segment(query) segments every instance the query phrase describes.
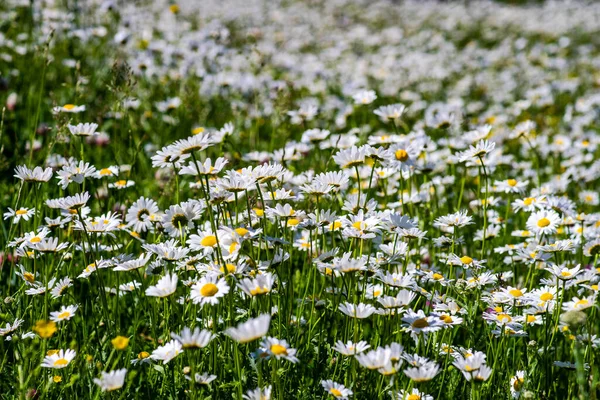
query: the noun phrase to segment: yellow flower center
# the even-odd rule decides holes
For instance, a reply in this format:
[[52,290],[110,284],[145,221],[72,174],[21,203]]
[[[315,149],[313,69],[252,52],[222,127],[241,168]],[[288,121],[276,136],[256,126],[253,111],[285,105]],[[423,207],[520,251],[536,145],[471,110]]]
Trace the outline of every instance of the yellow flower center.
[[34,275],[31,273],[26,272],[23,274],[23,278],[27,281],[31,283],[34,282]]
[[200,292],[203,297],[211,297],[218,293],[219,290],[217,286],[213,283],[207,283],[201,288]]
[[276,355],[286,355],[287,353],[287,348],[279,344],[273,344],[270,348],[271,352]]
[[513,319],[507,314],[501,313],[503,314],[498,314],[497,317],[498,321],[503,322],[509,322]]
[[27,214],[28,211],[24,209],[20,209],[15,212],[16,215],[23,215]]
[[121,186],[126,186],[127,182],[126,180],[120,180],[116,182],[116,185]]
[[547,227],[552,222],[549,219],[545,218],[541,218],[537,223],[538,227],[543,228],[543,227]]
[[53,364],[55,366],[65,366],[70,362],[64,358],[59,358],[61,359],[57,359]]
[[246,235],[249,231],[247,229],[240,227],[241,228],[236,228],[235,231],[238,235],[242,236]]
[[253,296],[265,294],[269,292],[269,289],[266,287],[256,287],[250,291],[251,295]]
[[439,280],[443,279],[443,275],[442,275],[438,273],[435,273],[434,272],[433,277],[435,280]]
[[66,104],[62,107],[67,110],[71,110],[75,108],[76,106],[73,104]]
[[192,134],[196,135],[204,132],[206,130],[202,127],[197,127],[192,130]]
[[295,218],[292,218],[288,220],[287,223],[288,226],[294,226],[298,225],[300,221],[299,220]]
[[551,293],[548,292],[541,294],[540,299],[543,301],[548,301],[553,299],[554,297],[555,296]]
[[334,221],[331,225],[331,229],[332,231],[341,228],[342,224],[340,221]]
[[467,265],[472,263],[473,261],[474,260],[470,257],[468,256],[464,256],[460,258],[460,260],[463,264],[467,264]]
[[355,229],[360,230],[364,229],[363,226],[365,226],[365,225],[363,221],[357,221],[352,224],[352,225]]
[[524,199],[523,203],[527,206],[531,205],[534,201],[534,198],[530,197]]
[[514,381],[513,386],[514,390],[518,392],[521,390],[524,382],[524,378],[518,378]]
[[513,289],[508,292],[514,297],[519,297],[523,296],[523,292],[519,289]]
[[173,4],[169,6],[170,13],[171,11],[173,14],[177,14],[179,12],[180,8],[177,4]]
[[143,352],[138,353],[138,359],[144,359],[149,357],[151,355],[147,352],[145,351],[141,351]]
[[451,316],[447,315],[442,315],[441,317],[440,315],[440,320],[441,320],[445,323],[449,324],[453,322],[453,320]]
[[67,318],[72,314],[68,311],[67,311],[60,313],[58,316],[59,319],[63,319]]
[[412,327],[420,329],[430,326],[426,318],[416,319],[412,324]]
[[234,264],[228,263],[224,266],[226,267],[221,267],[220,270],[221,272],[225,272],[226,269],[227,273],[232,273],[236,272],[236,267]]
[[55,375],[53,378],[53,382],[58,383],[62,382],[62,377],[59,375]]
[[561,276],[566,277],[564,278],[569,277],[572,275],[569,271],[568,271],[562,271],[561,274]]
[[579,306],[582,306],[590,304],[588,303],[590,302],[586,299],[582,299],[578,301],[575,304]]
[[343,396],[342,395],[341,391],[335,388],[331,388],[330,391],[331,394],[337,397]]
[[508,179],[507,182],[509,186],[514,187],[517,185],[517,180],[513,179]]
[[213,247],[217,242],[216,236],[212,235],[207,235],[202,239],[200,243],[202,246],[209,247]]
[[100,174],[101,176],[112,175],[112,171],[108,168],[104,168],[100,170]]
[[400,149],[395,152],[395,158],[399,161],[404,162],[408,160],[409,158],[409,156],[405,149]]

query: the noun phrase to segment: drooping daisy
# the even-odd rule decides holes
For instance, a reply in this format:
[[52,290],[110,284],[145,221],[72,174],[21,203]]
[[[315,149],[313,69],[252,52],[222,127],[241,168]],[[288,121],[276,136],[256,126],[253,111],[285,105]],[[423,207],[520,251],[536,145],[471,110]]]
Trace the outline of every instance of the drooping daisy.
[[350,341],[345,344],[339,339],[333,347],[333,349],[342,354],[346,356],[353,356],[363,352],[370,348],[370,345],[364,341],[360,341],[356,344]]
[[51,178],[53,173],[52,168],[48,167],[49,168],[43,169],[38,166],[30,170],[27,166],[24,165],[15,167],[15,177],[23,181],[28,182],[48,182]]
[[123,368],[124,369],[115,370],[107,372],[102,372],[100,378],[94,378],[94,383],[100,387],[103,392],[107,392],[116,390],[120,389],[124,385],[125,377],[127,373],[127,369]]
[[70,132],[73,136],[84,136],[82,137],[92,136],[96,134],[96,129],[98,128],[98,124],[94,123],[80,123],[76,125],[67,125]]
[[409,391],[401,390],[397,393],[395,395],[394,399],[397,400],[434,400],[434,397],[428,394],[426,394],[418,390],[417,388],[413,388],[409,393]]
[[270,400],[271,398],[272,387],[270,386],[266,386],[268,387],[262,388],[264,389],[258,388],[251,390],[249,390],[241,397],[245,400]]
[[271,316],[267,314],[264,314],[256,318],[250,319],[234,328],[232,327],[227,329],[225,333],[233,339],[240,343],[247,343],[258,339],[266,335],[271,321]]
[[213,333],[207,330],[200,330],[197,326],[192,332],[189,327],[185,327],[180,334],[171,333],[171,337],[180,343],[181,343],[183,349],[202,348],[206,347],[215,336]]
[[171,360],[179,355],[182,351],[182,345],[179,341],[175,340],[171,340],[164,345],[159,347],[154,350],[150,356],[154,360],[163,362],[163,364],[167,364]]
[[405,375],[415,382],[426,382],[431,380],[439,373],[440,367],[435,363],[428,363],[422,366],[414,368],[409,368],[403,371]]
[[166,274],[160,278],[156,285],[147,287],[145,294],[148,296],[157,297],[165,297],[169,296],[175,292],[177,287],[178,278],[176,274]]
[[373,314],[376,310],[376,308],[369,304],[360,303],[358,304],[354,304],[347,302],[345,302],[339,305],[339,310],[346,315],[353,318],[357,318],[362,319],[367,318]]

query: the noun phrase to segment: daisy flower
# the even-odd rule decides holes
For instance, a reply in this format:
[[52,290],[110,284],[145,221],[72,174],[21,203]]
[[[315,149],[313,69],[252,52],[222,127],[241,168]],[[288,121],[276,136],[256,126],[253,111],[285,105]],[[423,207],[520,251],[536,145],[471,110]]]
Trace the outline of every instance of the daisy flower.
[[66,105],[61,106],[57,106],[52,109],[53,113],[57,114],[62,112],[67,113],[78,113],[82,112],[86,110],[86,106],[84,105],[64,104]]
[[15,169],[15,173],[14,177],[26,182],[47,182],[51,179],[53,172],[52,168],[49,167],[44,169],[38,166],[31,170],[27,166],[23,165],[24,166],[17,166]]
[[337,399],[343,400],[347,399],[353,395],[352,391],[341,384],[330,380],[321,380],[321,384],[327,393]]
[[171,360],[179,355],[182,351],[182,345],[179,341],[175,340],[171,340],[164,345],[159,347],[154,350],[150,356],[150,358],[157,361],[162,361],[165,365]]
[[100,387],[103,392],[107,392],[116,390],[120,389],[124,385],[125,377],[127,373],[127,369],[123,368],[124,369],[115,370],[107,372],[102,372],[100,378],[94,378],[94,383]]
[[191,287],[191,298],[194,303],[203,306],[207,304],[213,305],[218,304],[219,300],[229,292],[230,288],[224,278],[219,279],[216,275],[206,275]]
[[51,320],[58,323],[59,322],[71,319],[75,314],[78,308],[78,305],[71,305],[67,306],[61,306],[61,309],[59,311],[51,312],[50,315],[50,320]]
[[267,314],[264,314],[256,318],[250,319],[234,328],[233,327],[226,329],[225,333],[239,343],[247,343],[258,339],[266,335],[271,321],[271,316]]
[[297,350],[290,347],[287,341],[271,337],[267,337],[262,340],[260,345],[265,351],[267,357],[274,357],[277,359],[285,359],[293,363],[297,363],[299,360],[295,355]]
[[62,349],[50,355],[45,356],[44,360],[42,362],[41,367],[47,368],[60,369],[67,367],[71,361],[75,358],[76,354],[75,350],[67,349],[66,351]]
[[88,136],[92,136],[96,134],[96,129],[98,128],[98,124],[94,123],[80,123],[76,125],[67,125],[67,127],[73,136],[80,136],[84,137]]
[[144,293],[148,296],[157,297],[165,297],[169,296],[175,292],[177,287],[178,278],[176,274],[171,275],[168,273],[160,278],[157,284],[153,286],[149,286]]
[[185,327],[180,334],[171,333],[171,337],[175,340],[181,343],[183,349],[196,348],[202,348],[206,347],[215,336],[213,333],[207,330],[200,330],[197,326],[192,332],[189,327]]
[[531,214],[528,219],[526,225],[528,230],[538,235],[545,235],[552,234],[556,232],[561,221],[560,217],[556,211],[550,210],[540,210]]
[[9,207],[7,212],[3,214],[5,220],[11,218],[13,223],[16,224],[22,219],[28,222],[30,218],[35,215],[35,208],[27,209],[29,208],[21,208],[14,210]]

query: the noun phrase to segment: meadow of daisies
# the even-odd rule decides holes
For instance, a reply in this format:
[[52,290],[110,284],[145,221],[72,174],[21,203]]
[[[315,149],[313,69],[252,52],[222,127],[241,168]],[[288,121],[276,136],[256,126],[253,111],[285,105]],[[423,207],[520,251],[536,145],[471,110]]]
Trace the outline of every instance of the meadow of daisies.
[[414,1],[357,0],[49,1],[10,0],[0,3],[0,299],[0,398],[5,399],[501,399],[596,399],[600,391],[598,290],[600,243],[600,4],[587,2],[540,2],[519,7],[496,2],[443,3]]

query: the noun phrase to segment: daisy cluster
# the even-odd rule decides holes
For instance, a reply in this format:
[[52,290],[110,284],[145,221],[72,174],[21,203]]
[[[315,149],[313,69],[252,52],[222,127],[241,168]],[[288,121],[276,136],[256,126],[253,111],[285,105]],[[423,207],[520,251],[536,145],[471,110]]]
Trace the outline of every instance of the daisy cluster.
[[0,387],[15,398],[98,398],[116,390],[118,398],[364,399],[420,400],[588,397],[599,391],[598,283],[600,279],[600,144],[599,3],[555,2],[519,7],[488,1],[461,4],[411,1],[240,1],[65,2],[11,0],[0,8],[0,100],[5,104],[0,125],[0,198],[2,206],[0,346],[3,352]]

